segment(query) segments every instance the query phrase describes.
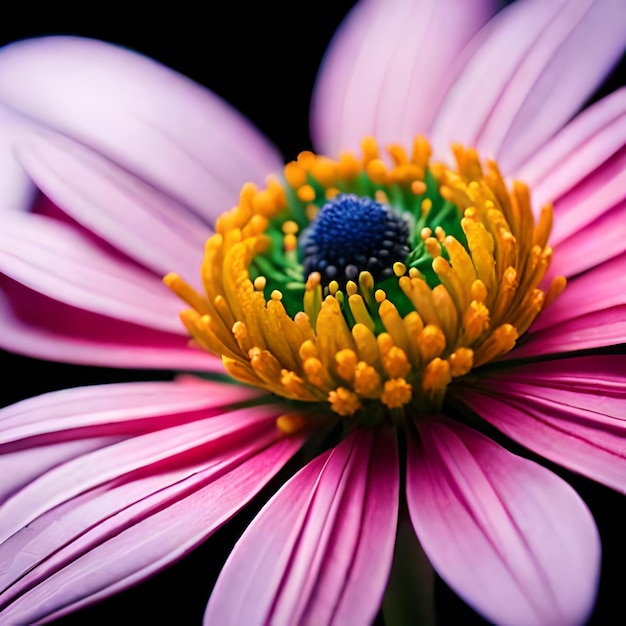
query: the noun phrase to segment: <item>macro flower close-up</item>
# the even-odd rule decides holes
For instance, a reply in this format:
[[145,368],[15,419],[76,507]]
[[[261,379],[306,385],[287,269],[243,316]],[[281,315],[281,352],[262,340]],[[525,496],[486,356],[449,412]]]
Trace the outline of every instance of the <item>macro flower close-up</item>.
[[[626,89],[602,89],[625,53],[626,9],[622,0],[360,0],[348,12],[326,47],[312,91],[309,122],[311,144],[285,155],[250,121],[213,91],[136,51],[91,37],[51,36],[22,39],[0,49],[0,349],[26,357],[114,371],[136,370],[137,376],[37,393],[0,409],[0,625],[57,622],[141,584],[198,551],[217,579],[207,587],[204,624],[443,624],[434,600],[437,579],[490,624],[583,624],[591,618],[600,587],[604,544],[594,513],[567,478],[579,475],[622,495],[626,490]],[[276,66],[285,76],[285,92],[250,90],[249,100],[287,101],[298,71]],[[238,523],[230,545],[222,533]]]

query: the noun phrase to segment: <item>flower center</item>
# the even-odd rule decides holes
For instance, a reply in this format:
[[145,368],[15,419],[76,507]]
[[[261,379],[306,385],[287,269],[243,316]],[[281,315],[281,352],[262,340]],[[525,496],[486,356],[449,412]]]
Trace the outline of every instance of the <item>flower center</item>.
[[302,263],[305,277],[319,271],[323,285],[328,285],[331,280],[336,280],[343,285],[349,280],[356,280],[361,269],[367,269],[375,280],[391,276],[393,262],[405,260],[409,253],[408,240],[408,226],[405,220],[391,209],[368,197],[360,197],[354,194],[340,194],[325,204],[302,234],[299,243],[303,258]]
[[509,191],[494,162],[488,161],[483,166],[475,152],[454,146],[457,165],[454,169],[430,161],[430,146],[424,138],[416,137],[410,157],[401,146],[390,146],[384,160],[373,138],[363,140],[361,157],[346,152],[337,160],[305,152],[285,166],[283,180],[270,179],[265,190],[250,184],[243,186],[238,205],[218,219],[215,235],[209,239],[201,271],[205,294],[197,293],[175,273],[165,277],[165,283],[191,307],[180,315],[195,343],[220,357],[234,378],[296,401],[326,403],[334,413],[365,425],[409,414],[416,417],[440,410],[448,385],[477,367],[508,353],[544,307],[563,289],[566,280],[557,277],[545,291],[539,288],[552,254],[547,242],[551,226],[551,207],[544,207],[535,226],[527,187],[515,181]]

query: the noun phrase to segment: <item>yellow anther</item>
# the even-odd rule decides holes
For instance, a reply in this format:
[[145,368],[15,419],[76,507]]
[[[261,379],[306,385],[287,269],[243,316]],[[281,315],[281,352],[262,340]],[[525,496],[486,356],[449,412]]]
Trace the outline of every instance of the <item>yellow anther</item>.
[[392,346],[383,357],[383,362],[387,375],[391,378],[403,378],[407,376],[411,370],[411,366],[405,353],[402,349],[396,346]]
[[396,144],[392,144],[387,147],[387,151],[388,151],[393,160],[396,165],[409,164],[409,158],[406,151],[402,145]]
[[462,320],[464,332],[464,340],[470,344],[477,340],[482,334],[488,330],[490,323],[490,316],[489,311],[483,303],[473,300],[465,312]]
[[288,436],[293,435],[305,429],[307,425],[306,421],[301,415],[295,414],[286,414],[276,418],[276,426],[282,433]]
[[334,184],[337,179],[337,166],[335,162],[330,159],[325,157],[317,156],[315,160],[311,165],[309,171],[312,177],[320,183],[323,187],[327,188]]
[[297,162],[305,171],[309,171],[315,163],[317,156],[311,151],[306,150],[299,153],[297,157]]
[[282,232],[285,234],[297,234],[299,230],[299,226],[295,221],[291,220],[286,220],[282,225]]
[[351,280],[347,281],[345,290],[347,295],[350,296],[354,295],[358,293],[358,287],[357,285],[354,281]]
[[448,361],[440,358],[435,358],[425,366],[422,381],[422,389],[431,398],[443,393],[452,378],[450,371],[450,365]]
[[421,216],[424,217],[429,213],[432,207],[432,201],[428,198],[424,198],[421,203]]
[[363,155],[362,160],[364,166],[371,161],[379,157],[378,145],[376,141],[373,137],[369,136],[362,139],[361,146]]
[[420,180],[413,180],[411,183],[411,189],[412,193],[416,195],[420,195],[426,192],[427,188],[426,183]]
[[284,170],[285,178],[290,186],[294,189],[298,189],[307,183],[307,175],[303,168],[296,162],[293,161],[286,164]]
[[374,193],[375,200],[381,204],[386,205],[390,204],[389,198],[387,194],[384,190],[376,190]]
[[426,241],[427,239],[431,238],[432,234],[432,229],[428,227],[425,227],[421,229],[420,234],[422,241]]
[[297,249],[298,243],[297,237],[293,234],[288,234],[283,237],[283,249],[287,252],[291,252]]
[[328,375],[321,361],[317,358],[310,357],[303,362],[303,370],[310,382],[318,387],[322,389],[327,385]]
[[255,278],[253,283],[254,287],[257,291],[263,291],[265,288],[267,281],[265,277],[263,276],[259,276]]
[[281,372],[280,381],[286,392],[295,399],[306,401],[311,401],[317,399],[307,388],[302,378],[295,373],[295,372],[284,369]]
[[424,242],[425,247],[430,256],[434,258],[440,256],[441,252],[441,245],[437,239],[433,237],[428,237]]
[[356,366],[354,374],[354,389],[357,394],[366,398],[374,398],[379,396],[381,392],[381,378],[376,369],[364,361],[360,361]]
[[449,356],[450,368],[451,377],[458,377],[469,373],[473,366],[473,350],[463,347],[459,347]]
[[334,296],[336,295],[339,289],[339,284],[336,280],[332,280],[328,285],[328,289],[331,295]]
[[310,185],[306,184],[298,188],[297,193],[298,198],[303,202],[310,202],[314,201],[316,196],[314,188]]
[[435,229],[435,235],[438,241],[442,243],[446,236],[446,234],[444,230],[441,226],[437,226]]
[[338,170],[338,174],[342,179],[350,180],[356,177],[361,171],[361,166],[359,161],[353,153],[349,152],[340,152],[339,162],[337,166]]
[[357,412],[362,407],[357,394],[343,387],[339,387],[328,394],[328,401],[332,410],[342,416],[350,416]]
[[381,303],[387,298],[386,292],[381,289],[377,289],[374,295],[375,295],[376,302]]
[[407,269],[405,264],[400,262],[395,262],[393,265],[393,270],[394,274],[398,277],[402,276],[406,273]]
[[407,381],[402,378],[387,380],[384,384],[381,400],[384,405],[391,409],[400,408],[410,402],[412,398],[413,390],[412,386]]
[[374,183],[382,185],[387,182],[389,175],[386,165],[381,159],[372,159],[366,163],[365,169],[368,176]]
[[233,335],[238,342],[245,340],[247,336],[247,332],[245,324],[240,321],[236,321],[232,328]]
[[282,300],[283,296],[282,292],[278,290],[273,290],[270,295],[271,299],[274,300],[278,300],[278,301]]
[[414,138],[412,155],[411,160],[414,164],[423,169],[425,169],[428,164],[432,151],[429,143],[425,136],[419,135]]
[[357,357],[354,351],[346,349],[340,351],[335,355],[335,359],[337,367],[337,372],[345,381],[352,382],[354,378],[355,368],[358,361]]
[[417,339],[420,354],[424,362],[428,362],[442,353],[446,345],[446,341],[444,333],[439,327],[432,324],[427,324]]

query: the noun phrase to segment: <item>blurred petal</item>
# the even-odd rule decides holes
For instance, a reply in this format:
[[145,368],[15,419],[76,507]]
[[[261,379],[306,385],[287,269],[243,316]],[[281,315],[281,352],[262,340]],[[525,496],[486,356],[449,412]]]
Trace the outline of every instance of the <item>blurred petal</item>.
[[626,491],[626,355],[603,355],[562,359],[494,370],[483,375],[470,385],[457,385],[453,392],[455,397],[514,440],[552,461],[622,492]]
[[445,420],[420,423],[421,443],[410,437],[407,464],[407,503],[416,532],[435,569],[457,593],[489,620],[499,624],[564,624],[583,623],[593,605],[599,571],[600,543],[592,517],[582,501],[569,485],[543,467],[510,453],[482,435],[463,425]]
[[334,449],[316,458],[291,479],[270,501],[253,522],[233,550],[217,582],[205,614],[204,624],[240,623],[244,624],[287,623],[337,623],[368,624],[372,622],[380,605],[391,565],[398,511],[398,460],[394,436],[387,432],[361,431],[349,436]]
[[514,3],[502,11],[488,27],[488,35],[463,70],[461,76],[442,105],[434,126],[433,136],[435,148],[444,147],[452,141],[473,145],[482,153],[497,157],[502,170],[507,174],[518,168],[571,118],[599,85],[622,55],[624,48],[625,15],[621,0],[561,0],[550,2],[543,0],[523,0]]
[[40,124],[76,139],[211,221],[236,202],[241,185],[246,181],[262,182],[267,173],[281,169],[282,161],[275,150],[250,123],[215,95],[192,81],[147,58],[125,49],[93,40],[70,37],[49,37],[18,42],[0,50],[0,103]]
[[0,211],[25,211],[29,210],[36,192],[35,186],[17,160],[13,151],[14,142],[29,132],[26,124],[22,117],[13,113],[0,103],[0,172],[2,172],[2,185],[0,185]]
[[389,1],[367,0],[357,4],[337,32],[327,52],[318,77],[312,101],[311,130],[315,146],[321,152],[335,156],[340,150],[357,149],[364,135],[373,135],[383,144],[410,140],[415,134],[427,131],[441,101],[455,75],[453,67],[465,45],[494,12],[496,3],[486,0],[476,0],[470,3],[460,0]]
[[165,369],[225,372],[220,359],[200,349],[189,345],[189,338],[180,334],[161,331],[116,319],[67,305],[42,295],[0,275],[0,325],[4,330],[0,335],[0,348],[35,358],[89,365],[146,369]]
[[[284,438],[274,425],[283,408],[269,405],[236,410],[227,408],[232,386],[193,384],[164,383],[153,385],[116,385],[108,404],[101,387],[61,392],[30,401],[20,412],[39,422],[46,412],[65,436],[87,438],[102,430],[117,435],[118,440],[47,470],[14,493],[3,507],[2,527],[6,535],[14,533],[0,548],[3,618],[10,623],[50,619],[128,587],[180,558],[222,525],[262,487],[301,445],[302,437]],[[64,409],[71,409],[75,418],[67,420]],[[164,410],[170,413],[162,412],[159,391],[165,396]],[[219,407],[219,388],[226,388]],[[33,445],[32,435],[22,441]],[[107,412],[116,419],[105,422]],[[153,431],[141,434],[147,426]],[[142,394],[147,406],[141,405]]]

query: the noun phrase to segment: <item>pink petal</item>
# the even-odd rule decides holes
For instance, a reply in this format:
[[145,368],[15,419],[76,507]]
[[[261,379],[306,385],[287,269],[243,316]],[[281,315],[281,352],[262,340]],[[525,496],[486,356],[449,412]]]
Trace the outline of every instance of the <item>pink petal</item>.
[[626,149],[622,149],[602,164],[588,176],[583,179],[567,193],[555,202],[555,221],[550,241],[552,245],[556,245],[565,238],[583,229],[626,198],[624,187],[626,183]]
[[488,36],[464,69],[460,78],[443,104],[434,129],[435,146],[456,141],[476,146],[480,152],[496,156],[505,174],[514,171],[570,119],[600,83],[623,53],[624,14],[620,0],[545,2],[541,0],[528,0],[516,3],[502,11],[491,26]]
[[[231,411],[226,404],[233,395],[231,385],[195,383],[171,383],[109,386],[110,395],[101,387],[64,391],[29,400],[8,408],[7,422],[27,426],[50,422],[69,437],[91,437],[104,429],[118,437],[97,448],[50,467],[49,463],[41,466],[41,475],[25,485],[21,484],[3,507],[2,527],[6,535],[16,531],[0,548],[1,605],[5,607],[2,617],[10,623],[49,619],[119,591],[160,570],[195,547],[239,510],[284,464],[302,443],[302,436],[284,438],[274,424],[284,408],[272,405]],[[25,442],[35,446],[32,434],[21,432]]]
[[91,246],[69,227],[45,216],[12,212],[5,214],[0,232],[0,270],[6,275],[32,289],[72,306],[151,328],[181,334],[186,334],[177,314],[182,309],[180,300],[162,284],[157,277],[102,252]]
[[367,431],[351,435],[334,449],[316,458],[290,480],[266,506],[250,526],[232,552],[215,587],[205,615],[205,624],[235,623],[256,624],[269,623],[371,623],[379,607],[391,564],[398,509],[398,462],[395,442],[391,433]]
[[337,32],[326,55],[316,84],[312,103],[311,126],[314,143],[321,152],[335,155],[341,150],[358,148],[360,140],[366,135],[374,135],[381,143],[408,141],[418,132],[427,132],[439,104],[455,75],[453,67],[464,46],[493,13],[495,3],[485,0],[468,3],[461,0],[430,0],[419,2],[369,0],[357,4]]
[[126,368],[196,370],[224,372],[221,360],[198,348],[190,347],[188,338],[181,335],[159,331],[69,306],[40,294],[0,275],[0,325],[4,330],[0,335],[0,348],[37,358],[83,364]]
[[608,261],[571,280],[562,294],[551,304],[542,313],[513,351],[507,355],[507,359],[513,359],[615,345],[626,342],[626,318],[623,313],[626,308],[626,252]]
[[[618,256],[625,251],[626,233],[626,201],[623,201],[587,226],[577,231],[571,236],[558,244],[549,271],[549,276],[566,275],[576,275],[590,269]],[[602,241],[602,245],[597,244]]]
[[153,271],[161,277],[172,270],[194,280],[199,277],[205,241],[213,233],[202,221],[184,207],[105,158],[76,142],[51,133],[44,133],[17,143],[15,150],[20,162],[37,185],[55,204],[89,230]]
[[18,42],[0,51],[0,102],[39,123],[80,141],[176,200],[188,206],[211,222],[216,216],[233,205],[244,181],[262,182],[266,174],[281,169],[282,161],[272,146],[242,117],[216,96],[188,79],[136,53],[98,41],[69,37],[49,37]]
[[552,328],[564,322],[581,316],[621,305],[626,305],[626,251],[585,273],[574,278],[569,282],[561,295],[543,311],[531,328],[529,332],[533,333],[546,328]]
[[621,305],[579,316],[557,326],[534,332],[533,328],[507,357],[513,359],[532,357],[554,354],[565,354],[582,350],[594,349],[620,345],[626,343],[626,306]]
[[515,177],[527,183],[533,191],[533,200],[536,206],[557,200],[590,172],[597,168],[622,147],[626,138],[626,88],[622,88],[602,99],[584,111],[568,124],[527,162],[521,169],[515,172]]
[[533,451],[561,465],[623,492],[626,490],[626,357],[622,355],[605,355],[563,359],[495,370],[482,376],[472,385],[460,385],[454,389],[454,396],[511,438]]
[[537,624],[562,624],[583,623],[593,606],[599,572],[600,546],[597,531],[590,513],[578,496],[565,482],[541,466],[510,453],[482,435],[461,424],[442,419],[419,424],[421,441],[410,438],[407,473],[407,500],[412,521],[424,549],[435,569],[458,594],[488,619],[496,623]]

